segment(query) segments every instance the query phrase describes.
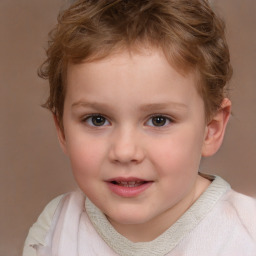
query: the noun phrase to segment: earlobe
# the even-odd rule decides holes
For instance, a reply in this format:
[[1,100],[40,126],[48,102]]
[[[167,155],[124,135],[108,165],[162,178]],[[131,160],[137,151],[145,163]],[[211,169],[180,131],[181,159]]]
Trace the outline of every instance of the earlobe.
[[57,115],[53,115],[53,117],[56,129],[59,142],[62,149],[65,154],[67,155],[66,146],[66,142],[65,137],[64,130],[60,125],[57,117],[55,116]]
[[221,145],[223,140],[226,128],[229,118],[231,111],[231,103],[229,99],[225,98],[222,103],[221,107],[211,120],[207,125],[206,130],[204,142],[202,150],[202,156],[205,157],[213,155],[217,152]]

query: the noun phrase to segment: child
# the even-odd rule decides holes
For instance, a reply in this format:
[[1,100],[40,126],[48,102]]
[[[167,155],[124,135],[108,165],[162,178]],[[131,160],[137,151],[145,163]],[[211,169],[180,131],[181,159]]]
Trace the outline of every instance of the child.
[[58,24],[52,32],[47,54],[48,58],[42,67],[40,75],[50,81],[50,95],[45,105],[53,114],[61,147],[70,160],[72,169],[80,190],[58,197],[49,203],[30,230],[25,245],[23,255],[57,256],[112,255],[137,256],[141,255],[238,256],[256,255],[256,203],[254,199],[234,192],[222,178],[198,172],[201,157],[213,156],[221,145],[230,113],[231,103],[225,94],[225,86],[231,75],[228,47],[225,40],[223,23],[210,8],[207,0],[79,0],[59,16]]

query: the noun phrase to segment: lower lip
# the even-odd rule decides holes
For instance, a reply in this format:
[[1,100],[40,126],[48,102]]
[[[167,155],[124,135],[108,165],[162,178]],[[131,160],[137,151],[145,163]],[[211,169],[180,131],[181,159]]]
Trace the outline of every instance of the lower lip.
[[141,185],[134,187],[127,187],[114,184],[110,182],[107,183],[111,191],[119,196],[128,198],[133,197],[135,197],[141,194],[142,193],[151,186],[153,182],[147,182]]

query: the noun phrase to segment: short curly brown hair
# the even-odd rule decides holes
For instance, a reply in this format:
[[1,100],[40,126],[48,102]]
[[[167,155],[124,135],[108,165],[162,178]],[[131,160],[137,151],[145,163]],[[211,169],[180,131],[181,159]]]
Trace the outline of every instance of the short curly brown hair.
[[130,49],[147,46],[160,48],[164,53],[168,61],[182,71],[193,69],[199,74],[200,80],[198,91],[204,100],[205,110],[207,121],[219,109],[226,92],[225,87],[232,74],[229,51],[225,37],[223,21],[214,13],[207,0],[79,0],[59,14],[57,26],[49,33],[50,39],[48,43],[47,58],[39,70],[39,76],[49,80],[50,88],[49,98],[43,106],[51,110],[57,119],[61,127],[66,88],[65,79],[68,63],[79,63],[83,61],[91,61],[105,57],[117,50]]

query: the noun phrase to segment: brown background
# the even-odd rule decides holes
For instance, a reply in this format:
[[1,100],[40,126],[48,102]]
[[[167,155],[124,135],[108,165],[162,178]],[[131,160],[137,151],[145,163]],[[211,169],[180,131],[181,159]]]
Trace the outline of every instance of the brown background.
[[[58,144],[51,116],[48,112],[40,107],[47,95],[47,83],[37,77],[36,72],[38,66],[43,60],[48,31],[55,23],[58,10],[64,6],[64,0],[0,0],[0,203],[1,207],[0,216],[0,256],[8,256],[21,255],[21,249],[29,227],[34,222],[44,206],[50,199],[64,192],[71,190],[75,185],[70,170],[68,161],[62,153]],[[214,157],[203,160],[201,171],[218,174],[225,178],[237,190],[249,195],[256,196],[256,173],[255,169],[256,161],[256,69],[255,65],[256,55],[256,0],[215,0],[216,9],[226,19],[234,72],[231,95],[233,103],[233,114],[228,127],[228,131],[222,148]]]

